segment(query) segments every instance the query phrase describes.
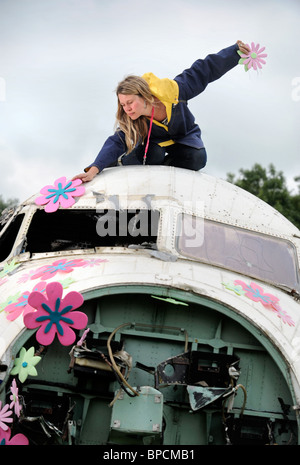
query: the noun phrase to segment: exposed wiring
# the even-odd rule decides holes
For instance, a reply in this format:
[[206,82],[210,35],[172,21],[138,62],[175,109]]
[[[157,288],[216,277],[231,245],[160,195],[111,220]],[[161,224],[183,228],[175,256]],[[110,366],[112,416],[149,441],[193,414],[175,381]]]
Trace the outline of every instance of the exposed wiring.
[[[111,341],[115,334],[122,328],[128,326],[140,326],[145,327],[160,328],[176,330],[183,330],[177,327],[158,325],[154,325],[141,323],[130,323],[125,323],[119,326],[113,330],[109,337],[107,341],[107,345],[108,351],[111,367],[118,379],[121,385],[125,385],[133,394],[135,396],[139,396],[139,393],[128,383],[126,379],[121,372],[115,361],[113,353],[111,347]],[[188,335],[186,330],[184,330],[185,336],[185,353],[188,349]],[[109,405],[112,406],[119,397],[123,389],[120,389],[113,400]],[[127,391],[124,389],[128,395],[132,395]],[[127,375],[128,378],[130,368]]]
[[222,414],[224,422],[226,422],[225,413],[224,415],[225,405],[227,400],[231,395],[235,395],[236,391],[240,388],[241,388],[244,394],[244,398],[243,403],[240,414],[240,417],[244,416],[243,415],[247,399],[247,393],[245,387],[241,384],[239,384],[232,388],[233,389],[229,393],[224,396],[224,400],[225,399],[222,406]]
[[107,344],[108,352],[111,364],[118,376],[122,381],[122,383],[132,391],[135,395],[135,396],[139,396],[138,392],[133,389],[122,374],[114,359],[110,343],[114,335],[122,328],[126,326],[132,326],[132,323],[125,323],[115,328],[115,329],[110,335],[107,341]]

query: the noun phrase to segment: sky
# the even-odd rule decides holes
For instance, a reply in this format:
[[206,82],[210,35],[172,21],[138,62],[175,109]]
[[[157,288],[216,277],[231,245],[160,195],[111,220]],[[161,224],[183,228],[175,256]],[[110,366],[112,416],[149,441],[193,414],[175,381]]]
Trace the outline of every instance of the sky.
[[254,0],[250,1],[218,0],[0,0],[0,165],[1,169],[0,194],[4,200],[15,198],[24,201],[61,176],[71,178],[93,162],[106,139],[113,133],[117,103],[115,92],[118,83],[128,74],[140,75],[150,71],[160,77],[173,78],[197,60],[233,44],[238,40],[265,46],[266,64],[261,70],[245,72],[243,66],[239,65],[218,80],[208,85],[204,92],[189,102],[189,107],[202,131],[202,136],[208,155],[208,162],[203,172],[226,179],[228,172],[238,174],[240,169],[251,169],[256,162],[266,168],[272,163],[277,171],[282,171],[293,194],[298,193],[293,178],[300,175],[300,0]]

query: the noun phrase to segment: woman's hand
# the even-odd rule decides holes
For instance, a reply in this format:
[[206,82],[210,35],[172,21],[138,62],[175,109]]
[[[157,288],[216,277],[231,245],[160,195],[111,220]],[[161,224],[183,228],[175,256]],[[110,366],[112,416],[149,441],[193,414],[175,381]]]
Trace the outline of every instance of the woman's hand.
[[84,182],[88,182],[92,180],[99,172],[99,170],[96,166],[92,166],[88,171],[77,175],[72,178],[72,180],[79,179],[83,180],[81,181]]
[[238,46],[240,51],[244,54],[246,54],[250,52],[250,48],[240,40],[238,40],[237,43]]

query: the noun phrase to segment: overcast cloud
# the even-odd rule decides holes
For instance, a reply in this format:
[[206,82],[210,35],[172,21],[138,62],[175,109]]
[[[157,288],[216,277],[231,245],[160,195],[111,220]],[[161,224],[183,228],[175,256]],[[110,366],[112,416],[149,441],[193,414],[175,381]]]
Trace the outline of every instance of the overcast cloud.
[[5,199],[16,197],[23,201],[60,176],[72,177],[93,161],[105,140],[113,132],[116,108],[116,97],[114,93],[117,83],[130,73],[139,74],[150,71],[161,77],[173,78],[197,59],[235,43],[238,38],[248,43],[253,41],[266,47],[267,63],[259,73],[252,70],[247,72],[239,65],[219,80],[208,86],[204,93],[188,103],[201,129],[208,156],[208,162],[204,172],[225,178],[228,172],[237,173],[240,168],[250,168],[257,162],[266,167],[272,162],[277,170],[282,170],[291,187],[294,176],[300,175],[300,137],[299,133],[300,109],[300,0],[255,0],[249,1],[221,0],[60,0],[0,0],[0,151],[1,177],[0,194]]

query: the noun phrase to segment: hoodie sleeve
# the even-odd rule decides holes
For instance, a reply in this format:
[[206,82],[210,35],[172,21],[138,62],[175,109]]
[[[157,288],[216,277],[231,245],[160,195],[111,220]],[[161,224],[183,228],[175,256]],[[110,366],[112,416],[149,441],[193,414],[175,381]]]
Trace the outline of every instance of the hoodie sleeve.
[[90,167],[95,166],[99,169],[99,172],[113,163],[127,150],[125,142],[125,136],[123,132],[117,130],[112,136],[108,137],[93,163],[86,168],[85,169],[86,172]]
[[204,59],[199,59],[193,63],[191,67],[183,71],[182,73],[175,77],[175,81],[179,84],[179,99],[188,100],[200,94],[205,89],[208,84],[218,79],[238,64],[240,57],[237,52],[238,48],[238,44],[235,44],[222,50],[216,54],[210,54]]

